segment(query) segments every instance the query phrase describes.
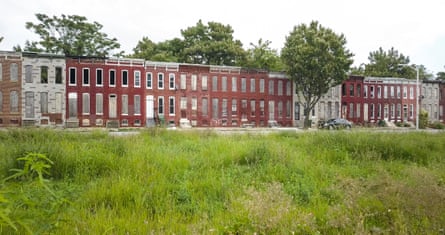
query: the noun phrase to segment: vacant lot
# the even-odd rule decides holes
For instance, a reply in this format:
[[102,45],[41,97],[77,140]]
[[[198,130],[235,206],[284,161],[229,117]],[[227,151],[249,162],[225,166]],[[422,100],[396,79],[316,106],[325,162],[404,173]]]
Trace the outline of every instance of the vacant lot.
[[445,133],[372,133],[351,131],[319,132],[221,135],[210,131],[192,132],[180,132],[152,129],[142,131],[139,135],[111,136],[106,132],[98,131],[84,133],[32,129],[28,130],[10,130],[0,132],[0,207],[0,233],[69,234],[315,234],[444,234],[445,225]]

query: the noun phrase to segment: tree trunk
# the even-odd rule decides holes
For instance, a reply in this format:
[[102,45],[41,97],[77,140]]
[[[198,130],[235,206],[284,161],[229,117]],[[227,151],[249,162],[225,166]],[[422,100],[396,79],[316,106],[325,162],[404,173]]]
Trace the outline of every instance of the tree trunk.
[[306,129],[310,128],[311,126],[311,120],[309,116],[310,114],[311,109],[309,108],[304,108],[304,123],[303,128]]

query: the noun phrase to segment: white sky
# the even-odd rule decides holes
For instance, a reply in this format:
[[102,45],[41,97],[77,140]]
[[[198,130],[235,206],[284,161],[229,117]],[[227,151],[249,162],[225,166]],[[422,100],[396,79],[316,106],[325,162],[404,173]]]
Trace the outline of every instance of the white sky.
[[89,22],[96,21],[103,25],[102,32],[107,33],[109,37],[117,38],[126,54],[132,53],[139,40],[145,35],[155,42],[181,37],[180,30],[193,26],[201,19],[205,23],[212,21],[232,26],[235,38],[241,41],[246,49],[253,43],[257,45],[258,39],[268,40],[272,42],[271,47],[280,51],[284,44],[285,38],[296,25],[316,20],[323,26],[344,34],[348,42],[347,47],[354,55],[354,65],[358,66],[362,63],[369,63],[369,53],[381,47],[386,51],[393,47],[401,53],[409,57],[411,63],[424,65],[431,72],[445,71],[445,0],[426,0],[422,1],[408,0],[277,0],[270,1],[260,0],[253,1],[233,0],[157,0],[0,0],[0,36],[5,37],[0,44],[0,50],[11,50],[14,45],[23,45],[27,39],[33,41],[39,38],[24,26],[27,21],[38,23],[34,13],[43,13],[51,16],[64,14],[86,16]]

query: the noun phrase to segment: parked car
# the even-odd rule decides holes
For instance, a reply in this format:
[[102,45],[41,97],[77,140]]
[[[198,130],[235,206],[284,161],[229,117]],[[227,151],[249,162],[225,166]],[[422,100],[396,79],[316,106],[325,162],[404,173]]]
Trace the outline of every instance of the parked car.
[[339,118],[328,119],[323,125],[323,128],[330,129],[339,129],[343,128],[348,129],[352,128],[352,123],[349,121],[345,119]]

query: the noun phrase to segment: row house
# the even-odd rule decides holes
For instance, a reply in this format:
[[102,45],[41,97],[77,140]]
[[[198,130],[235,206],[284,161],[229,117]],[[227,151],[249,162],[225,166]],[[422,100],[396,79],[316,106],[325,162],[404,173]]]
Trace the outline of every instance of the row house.
[[0,51],[0,127],[19,126],[21,125],[21,100],[21,88],[22,58],[22,53]]
[[23,71],[21,79],[22,95],[21,103],[22,123],[23,126],[63,126],[65,123],[65,86],[65,55],[60,55],[25,52],[22,53],[23,59],[22,63]]
[[249,125],[256,126],[266,126],[269,120],[273,120],[284,126],[292,126],[291,109],[291,82],[282,74],[256,70],[251,70],[230,66],[214,66],[145,61],[138,59],[114,59],[77,57],[66,59],[66,80],[67,126],[71,127],[104,126],[122,127],[127,126],[132,127],[162,125],[178,125],[185,122],[193,126],[209,126],[216,127]]
[[341,113],[343,117],[356,123],[376,123],[380,120],[395,122],[410,122],[415,121],[416,114],[416,97],[419,97],[416,93],[417,81],[401,78],[384,78],[368,77],[352,76],[342,83],[342,102]]
[[436,80],[423,80],[422,82],[421,95],[419,99],[421,109],[428,113],[428,118],[429,122],[444,122],[444,109],[445,99],[444,95],[445,87],[445,82]]
[[[325,121],[334,118],[340,117],[340,111],[341,97],[340,93],[341,85],[336,85],[338,86],[331,87],[326,94],[322,95],[312,110],[310,118],[313,126],[320,121]],[[293,97],[294,103],[293,126],[302,127],[304,126],[304,113],[303,100],[300,100],[300,96],[299,98],[296,90]]]
[[143,126],[144,122],[143,117],[143,105],[142,101],[145,91],[142,78],[144,71],[144,60],[138,59],[111,59],[87,57],[68,57],[66,60],[66,99],[67,107],[66,114],[67,118],[66,123],[66,127],[96,127]]

